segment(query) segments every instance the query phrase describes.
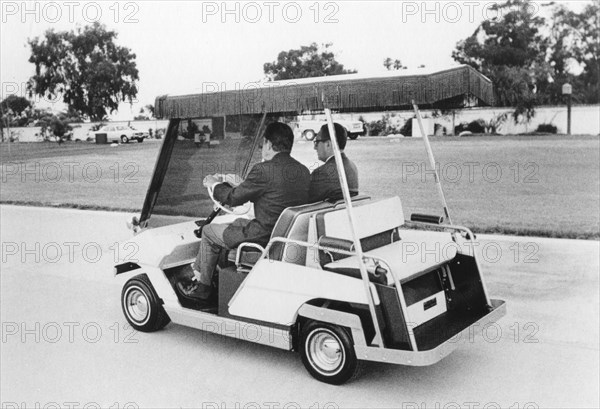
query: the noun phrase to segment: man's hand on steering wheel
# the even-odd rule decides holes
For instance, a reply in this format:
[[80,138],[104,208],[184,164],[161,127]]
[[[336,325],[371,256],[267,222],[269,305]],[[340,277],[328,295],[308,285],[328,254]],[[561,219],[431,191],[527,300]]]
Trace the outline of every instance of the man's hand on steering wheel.
[[216,207],[230,214],[239,215],[243,215],[249,212],[252,204],[249,202],[241,206],[231,208],[220,203],[215,199],[213,194],[215,186],[220,183],[227,183],[234,187],[240,184],[242,180],[239,176],[232,174],[223,175],[223,174],[207,175],[203,180],[203,184],[207,189],[210,197],[214,202]]
[[203,185],[208,188],[214,188],[214,185],[221,183],[228,183],[230,186],[235,187],[242,183],[243,179],[236,174],[215,174],[213,175],[209,175],[204,178]]
[[223,182],[221,175],[214,174],[216,175],[209,175],[204,178],[203,183],[204,187],[211,189],[213,189],[215,185]]

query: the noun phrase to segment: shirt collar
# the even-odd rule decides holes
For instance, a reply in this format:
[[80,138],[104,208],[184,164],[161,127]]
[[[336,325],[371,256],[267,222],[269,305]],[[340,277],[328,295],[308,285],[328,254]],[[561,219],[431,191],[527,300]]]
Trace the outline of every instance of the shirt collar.
[[[326,160],[325,163],[329,161],[330,159],[334,158],[335,155],[333,155],[329,156]],[[343,159],[344,156],[344,152],[342,150],[340,153]]]

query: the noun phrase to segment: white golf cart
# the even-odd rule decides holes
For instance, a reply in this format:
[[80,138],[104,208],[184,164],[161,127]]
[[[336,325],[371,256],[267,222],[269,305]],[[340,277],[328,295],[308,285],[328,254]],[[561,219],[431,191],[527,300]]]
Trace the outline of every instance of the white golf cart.
[[[135,329],[148,332],[160,330],[170,322],[300,353],[307,372],[320,381],[340,385],[354,376],[363,360],[418,366],[434,364],[457,348],[456,338],[474,327],[494,322],[506,313],[505,303],[488,296],[475,254],[471,252],[474,236],[467,228],[452,225],[441,187],[437,178],[444,216],[415,215],[406,218],[399,197],[375,200],[363,195],[350,198],[337,143],[333,144],[345,200],[313,203],[286,209],[281,215],[265,248],[249,242],[223,253],[215,278],[216,296],[210,305],[200,305],[177,290],[177,281],[192,278],[191,264],[199,250],[198,228],[208,223],[229,223],[249,209],[227,209],[212,200],[201,182],[209,174],[235,174],[243,178],[259,158],[262,131],[268,121],[282,120],[304,112],[326,112],[330,133],[334,134],[331,112],[355,112],[414,109],[420,122],[417,106],[442,108],[461,107],[467,102],[490,103],[492,96],[491,82],[471,67],[463,66],[444,71],[416,76],[394,74],[376,78],[361,78],[357,74],[304,80],[260,84],[256,88],[208,94],[156,98],[156,115],[170,120],[139,220],[133,219],[135,260],[124,260],[114,268],[117,275],[127,275],[121,300],[124,316]],[[180,136],[189,119],[200,121],[211,119],[215,149],[195,149],[194,140]],[[407,253],[408,244],[426,244],[419,249],[442,249],[435,254]],[[422,136],[432,163],[433,158],[426,135]]]

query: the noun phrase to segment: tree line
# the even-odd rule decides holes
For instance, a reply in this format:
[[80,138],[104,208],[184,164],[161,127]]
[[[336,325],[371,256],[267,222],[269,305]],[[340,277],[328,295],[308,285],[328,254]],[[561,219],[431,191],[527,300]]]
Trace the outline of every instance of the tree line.
[[[580,13],[552,3],[545,6],[550,18],[532,14],[529,0],[508,0],[490,7],[498,12],[499,18],[483,21],[471,35],[457,43],[451,57],[457,62],[472,66],[490,78],[493,82],[497,106],[510,106],[515,108],[513,115],[515,121],[528,120],[534,115],[536,106],[562,103],[561,86],[567,82],[573,85],[573,99],[574,103],[597,104],[600,98],[598,82],[600,74],[599,1],[591,1]],[[29,62],[35,65],[35,73],[27,83],[29,97],[60,98],[68,107],[66,112],[56,115],[35,108],[27,98],[11,95],[0,103],[0,127],[40,124],[59,129],[62,122],[102,121],[118,109],[120,102],[133,102],[137,95],[139,76],[135,54],[131,49],[116,44],[117,34],[98,22],[74,31],[46,31],[45,35],[28,40],[31,51]],[[337,60],[331,43],[323,44],[312,43],[299,48],[281,51],[275,61],[263,63],[263,72],[267,80],[280,80],[357,73]],[[399,58],[385,57],[382,65],[389,70],[406,69]],[[146,105],[135,118],[150,118],[153,114],[153,105]]]

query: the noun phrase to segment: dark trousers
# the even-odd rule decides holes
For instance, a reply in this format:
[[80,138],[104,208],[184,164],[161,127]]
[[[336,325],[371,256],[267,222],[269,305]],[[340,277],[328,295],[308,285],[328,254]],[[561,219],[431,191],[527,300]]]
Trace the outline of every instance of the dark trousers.
[[208,224],[203,227],[199,252],[193,265],[195,275],[199,274],[198,280],[203,284],[209,286],[212,284],[212,278],[218,262],[220,251],[223,249],[229,249],[225,243],[223,237],[223,233],[230,224]]

